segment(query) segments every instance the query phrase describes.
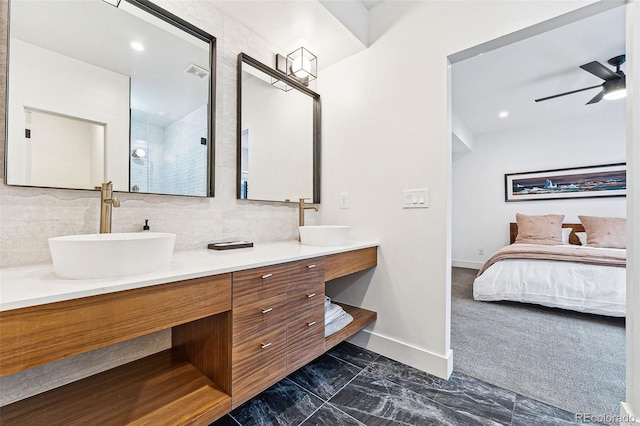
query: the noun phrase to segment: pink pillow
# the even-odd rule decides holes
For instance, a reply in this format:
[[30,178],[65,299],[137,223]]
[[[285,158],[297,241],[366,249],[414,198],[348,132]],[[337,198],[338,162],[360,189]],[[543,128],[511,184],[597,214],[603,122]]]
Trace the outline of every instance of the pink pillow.
[[552,214],[546,215],[532,216],[516,213],[516,220],[518,232],[515,243],[537,244],[544,245],[562,245],[562,223],[565,215],[556,215]]
[[587,236],[587,246],[607,248],[626,248],[626,218],[601,217],[585,216],[578,216],[585,229]]

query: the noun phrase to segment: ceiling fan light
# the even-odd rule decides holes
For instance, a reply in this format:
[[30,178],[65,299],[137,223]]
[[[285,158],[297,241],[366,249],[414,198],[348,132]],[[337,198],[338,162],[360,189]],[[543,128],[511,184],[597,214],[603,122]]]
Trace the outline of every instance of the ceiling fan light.
[[626,76],[623,75],[621,78],[613,80],[606,81],[603,88],[604,90],[604,94],[603,98],[606,100],[612,100],[621,99],[626,97]]
[[602,97],[606,100],[615,100],[624,98],[628,95],[627,94],[626,88],[621,88],[621,89],[610,91]]

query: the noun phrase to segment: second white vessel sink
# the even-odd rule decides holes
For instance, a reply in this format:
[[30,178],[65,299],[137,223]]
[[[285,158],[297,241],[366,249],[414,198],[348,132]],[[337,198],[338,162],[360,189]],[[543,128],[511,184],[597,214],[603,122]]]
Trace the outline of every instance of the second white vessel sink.
[[53,261],[55,273],[59,278],[78,279],[85,279],[118,277],[157,271],[169,266],[173,252],[176,235],[171,233],[144,232],[134,233],[114,233],[75,235],[49,238],[49,246]]
[[350,228],[349,226],[301,226],[299,228],[301,244],[315,246],[342,246],[347,244]]

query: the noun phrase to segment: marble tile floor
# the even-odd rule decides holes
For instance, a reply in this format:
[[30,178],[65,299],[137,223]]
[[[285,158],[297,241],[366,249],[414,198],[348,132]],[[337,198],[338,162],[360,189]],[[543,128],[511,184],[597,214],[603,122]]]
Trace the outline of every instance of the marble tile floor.
[[322,426],[443,425],[497,425],[524,426],[567,425],[578,424],[573,414],[464,375],[454,372],[448,381],[436,377],[351,344],[344,342],[306,366],[287,377],[209,426],[266,426],[277,425]]

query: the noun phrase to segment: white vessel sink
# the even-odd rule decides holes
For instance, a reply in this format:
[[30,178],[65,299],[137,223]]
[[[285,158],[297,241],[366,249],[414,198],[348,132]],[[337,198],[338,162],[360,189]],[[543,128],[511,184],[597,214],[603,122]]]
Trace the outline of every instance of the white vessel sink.
[[350,227],[348,226],[301,226],[299,228],[301,244],[315,246],[345,246],[348,240]]
[[166,267],[170,264],[176,235],[169,233],[143,232],[134,233],[118,233],[75,235],[49,238],[49,246],[52,257],[56,275],[61,278],[76,279],[84,279],[117,277],[157,271]]

